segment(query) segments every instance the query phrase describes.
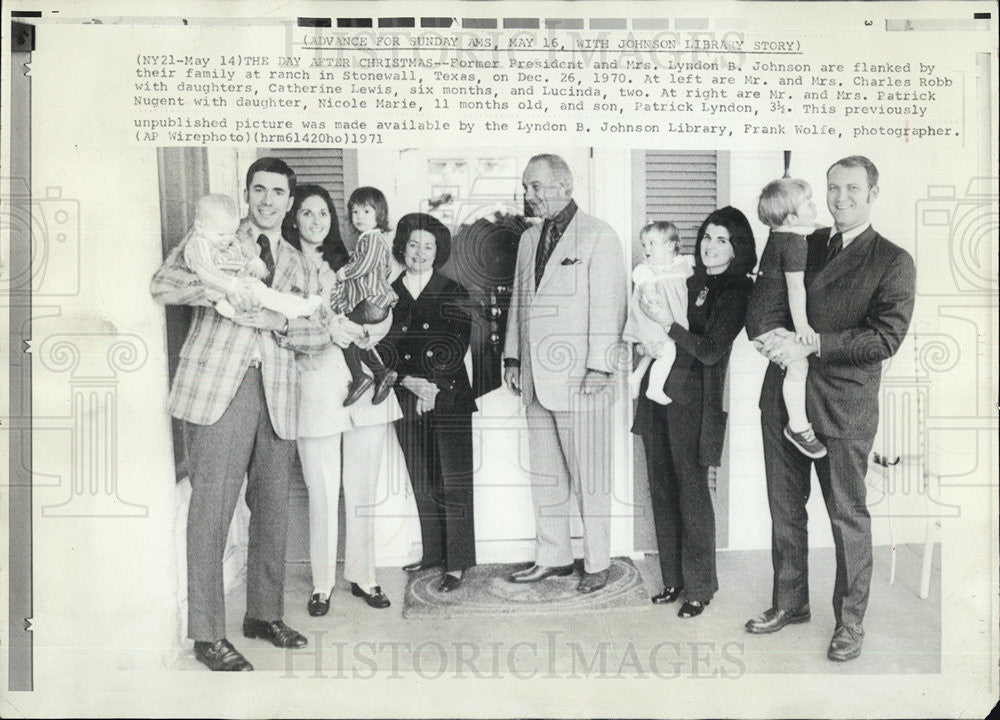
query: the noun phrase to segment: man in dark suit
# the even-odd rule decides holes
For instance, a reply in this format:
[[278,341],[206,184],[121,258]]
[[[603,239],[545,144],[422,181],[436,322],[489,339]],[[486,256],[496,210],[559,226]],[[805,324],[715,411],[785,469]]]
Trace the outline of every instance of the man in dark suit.
[[[771,608],[745,625],[748,633],[774,633],[789,624],[809,621],[806,504],[810,491],[810,467],[814,463],[832,527],[837,563],[833,602],[836,627],[828,652],[830,660],[847,661],[860,655],[863,638],[862,622],[868,600],[872,568],[872,541],[864,480],[878,420],[878,400],[882,362],[895,354],[907,331],[914,306],[915,265],[910,255],[878,234],[869,223],[870,209],[878,194],[878,171],[868,158],[852,155],[834,163],[827,172],[827,204],[836,225],[809,235],[806,277],[808,318],[819,337],[813,344],[798,343],[792,333],[780,330],[757,346],[770,359],[760,398],[767,489],[772,522],[773,595]],[[812,461],[782,437],[787,415],[782,397],[782,366],[800,357],[808,357],[807,412],[818,436],[828,449],[827,457]]]

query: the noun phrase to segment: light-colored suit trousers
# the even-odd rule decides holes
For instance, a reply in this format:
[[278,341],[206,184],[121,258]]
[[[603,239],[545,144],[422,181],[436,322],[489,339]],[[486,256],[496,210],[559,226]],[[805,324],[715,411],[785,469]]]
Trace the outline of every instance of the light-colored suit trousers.
[[364,591],[370,591],[376,584],[376,551],[374,534],[377,482],[387,432],[385,424],[351,428],[343,433],[320,437],[298,438],[297,443],[305,481],[309,494],[310,561],[315,592],[329,593],[335,584],[338,547],[338,508],[341,484],[343,484],[345,504],[345,581],[357,583]]
[[613,396],[610,388],[601,393],[593,395],[572,394],[571,411],[550,411],[539,404],[536,394],[526,409],[536,531],[536,564],[543,566],[564,566],[573,562],[571,535],[572,500],[575,495],[584,530],[584,570],[589,573],[602,571],[610,566],[610,517],[613,474]]

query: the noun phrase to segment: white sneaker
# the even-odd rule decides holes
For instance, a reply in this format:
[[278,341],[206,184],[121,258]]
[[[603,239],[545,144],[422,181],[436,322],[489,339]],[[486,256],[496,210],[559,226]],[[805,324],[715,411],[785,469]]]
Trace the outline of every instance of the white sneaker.
[[786,425],[783,431],[784,436],[803,454],[813,459],[819,459],[827,455],[827,448],[822,442],[818,440],[812,427],[811,426],[801,432],[797,432],[792,430],[789,425]]

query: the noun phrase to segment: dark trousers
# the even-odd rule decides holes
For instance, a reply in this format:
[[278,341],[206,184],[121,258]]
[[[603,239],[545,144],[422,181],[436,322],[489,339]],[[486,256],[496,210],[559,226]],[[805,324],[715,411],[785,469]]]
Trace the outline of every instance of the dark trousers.
[[831,523],[836,555],[836,573],[833,602],[836,624],[860,629],[867,605],[872,571],[872,544],[870,518],[866,503],[866,487],[867,459],[875,439],[851,439],[817,436],[827,447],[828,455],[814,462],[800,453],[781,435],[786,420],[780,412],[761,414],[768,497],[772,521],[772,559],[774,571],[772,606],[777,609],[796,610],[808,602],[808,545],[806,504],[811,490],[811,464],[815,462],[817,475]]
[[[383,376],[388,371],[376,349],[363,350],[353,343],[344,351],[345,362],[351,373],[353,383],[357,383],[364,379],[362,364],[369,366],[376,378]],[[345,316],[350,320],[359,324],[368,324],[380,322],[388,316],[389,309],[375,305],[366,299],[362,301],[350,312]]]
[[476,564],[473,501],[473,471],[471,413],[440,414],[436,411],[416,415],[416,397],[407,392],[401,398],[404,417],[395,423],[396,431],[406,462],[420,518],[423,551],[422,559],[429,563],[444,561],[447,571],[463,570]]
[[718,589],[715,552],[715,517],[708,481],[708,468],[698,464],[701,408],[672,403],[666,407],[666,421],[661,413],[655,413],[648,432],[642,435],[647,462],[647,469],[662,577],[665,587],[683,587],[686,599],[702,602],[710,601]]
[[187,529],[188,637],[197,641],[215,641],[226,637],[223,577],[223,558],[228,532],[245,474],[247,478],[246,500],[251,511],[247,568],[247,617],[265,620],[278,620],[283,614],[285,556],[288,516],[289,477],[295,449],[294,442],[275,436],[266,404],[260,369],[252,368],[247,371],[235,396],[221,418],[212,425],[184,424],[192,490],[189,508]]

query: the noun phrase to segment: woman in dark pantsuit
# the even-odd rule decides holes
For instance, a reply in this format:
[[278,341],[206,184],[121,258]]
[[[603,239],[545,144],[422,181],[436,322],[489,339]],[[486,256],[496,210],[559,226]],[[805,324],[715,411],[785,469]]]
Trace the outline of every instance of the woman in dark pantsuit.
[[749,275],[757,262],[752,230],[745,216],[733,207],[725,207],[710,214],[699,230],[695,251],[695,272],[688,280],[687,329],[673,319],[666,303],[654,296],[641,304],[644,311],[662,325],[676,345],[676,358],[663,389],[672,402],[664,406],[647,398],[648,371],[640,390],[633,432],[643,437],[664,591],[652,598],[653,603],[669,603],[682,596],[685,601],[677,615],[685,619],[701,614],[718,589],[715,560],[715,520],[708,480],[708,468],[720,464],[726,421],[722,397],[732,344],[743,327],[753,283]]
[[381,346],[385,358],[400,376],[395,389],[405,417],[396,423],[397,435],[405,457],[420,517],[423,550],[421,560],[403,568],[412,571],[443,564],[447,572],[438,588],[445,593],[459,587],[465,569],[475,565],[471,415],[477,408],[465,365],[471,331],[468,293],[461,285],[436,271],[450,254],[451,238],[448,229],[433,216],[412,212],[398,222],[393,251],[406,270],[392,285],[400,299],[394,309],[392,329]]

